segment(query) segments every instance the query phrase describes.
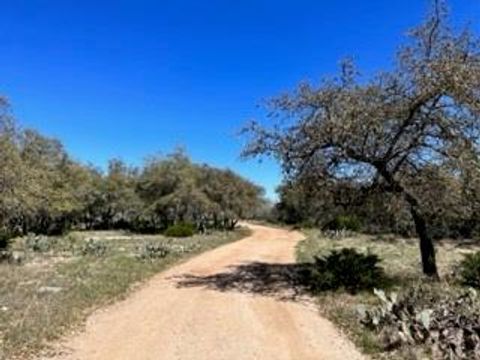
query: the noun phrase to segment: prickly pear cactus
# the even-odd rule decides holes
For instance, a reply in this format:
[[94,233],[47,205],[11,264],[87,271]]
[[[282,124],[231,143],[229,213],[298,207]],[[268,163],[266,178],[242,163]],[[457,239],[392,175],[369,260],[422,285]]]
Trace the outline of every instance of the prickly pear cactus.
[[371,308],[359,307],[358,311],[360,320],[363,325],[377,332],[386,350],[391,350],[404,346],[410,346],[423,345],[430,348],[433,359],[480,359],[480,314],[477,293],[472,289],[453,297],[449,295],[440,295],[425,287],[419,286],[410,289],[400,295],[395,293],[387,294],[382,290],[374,290],[375,295],[379,298],[381,305]]

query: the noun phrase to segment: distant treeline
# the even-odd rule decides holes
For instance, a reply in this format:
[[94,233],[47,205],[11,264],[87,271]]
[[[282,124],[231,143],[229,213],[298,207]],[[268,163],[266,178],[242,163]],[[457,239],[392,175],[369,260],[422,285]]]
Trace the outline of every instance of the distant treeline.
[[200,230],[209,228],[232,229],[240,218],[249,217],[263,201],[263,189],[231,171],[193,163],[184,152],[179,150],[165,157],[152,157],[141,167],[131,167],[119,160],[111,160],[106,173],[72,159],[59,140],[48,138],[33,130],[20,130],[11,117],[6,101],[0,98],[0,240],[31,232],[43,234],[59,234],[71,229],[113,229],[118,228],[144,232],[159,232],[173,224],[192,223]]
[[[375,188],[367,183],[363,184],[357,180],[336,180],[304,177],[294,181],[286,182],[278,189],[279,201],[274,210],[273,218],[286,223],[330,229],[347,228],[376,234],[385,233],[392,233],[408,236],[415,236],[415,227],[403,197],[383,191],[381,181]],[[409,185],[425,205],[425,214],[427,218],[431,235],[435,238],[470,238],[480,236],[480,178],[471,173],[465,176],[449,173],[444,168],[432,166],[426,168],[415,178],[415,182]]]

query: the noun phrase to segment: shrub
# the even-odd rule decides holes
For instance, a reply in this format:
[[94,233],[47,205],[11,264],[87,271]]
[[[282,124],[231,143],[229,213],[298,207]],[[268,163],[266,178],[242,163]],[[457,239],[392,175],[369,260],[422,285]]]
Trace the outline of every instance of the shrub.
[[172,225],[168,227],[164,233],[165,236],[172,237],[190,237],[194,235],[195,233],[195,227],[193,224],[187,223],[177,223],[179,224]]
[[327,225],[327,229],[330,230],[347,230],[351,231],[356,232],[360,231],[361,227],[361,223],[360,221],[356,216],[352,215],[340,215],[342,216],[337,216],[334,220]]
[[163,244],[156,244],[148,243],[150,244],[146,244],[140,249],[139,258],[143,260],[154,260],[164,258],[169,255],[170,251],[169,247]]
[[107,247],[105,243],[101,241],[92,239],[88,239],[86,243],[82,246],[81,251],[82,255],[87,256],[95,256],[100,257],[104,256],[107,250]]
[[32,233],[29,233],[25,241],[25,244],[28,249],[35,252],[46,252],[50,250],[52,245],[52,240],[47,237],[43,236],[39,236]]
[[7,231],[0,230],[0,250],[5,250],[9,247],[10,243],[10,237]]
[[316,257],[314,262],[307,271],[305,280],[313,292],[319,292],[329,290],[336,290],[342,288],[351,293],[355,293],[362,290],[372,289],[382,283],[384,279],[384,270],[378,265],[380,261],[376,255],[358,253],[354,248],[345,248],[339,251],[332,251],[328,256],[322,257]]
[[12,252],[10,250],[6,249],[0,249],[0,263],[8,261],[10,261],[12,256]]
[[298,225],[297,225],[299,229],[315,229],[317,226],[314,221],[310,220],[304,220]]
[[168,249],[172,252],[176,254],[184,254],[193,252],[199,249],[200,245],[198,243],[194,243],[192,244],[173,244],[168,246]]
[[460,262],[459,271],[460,279],[463,285],[470,286],[476,288],[480,288],[480,251],[473,254],[467,254],[461,263]]
[[337,240],[341,240],[350,237],[354,236],[355,234],[354,232],[347,230],[325,230],[323,231],[322,232],[322,236],[328,239]]

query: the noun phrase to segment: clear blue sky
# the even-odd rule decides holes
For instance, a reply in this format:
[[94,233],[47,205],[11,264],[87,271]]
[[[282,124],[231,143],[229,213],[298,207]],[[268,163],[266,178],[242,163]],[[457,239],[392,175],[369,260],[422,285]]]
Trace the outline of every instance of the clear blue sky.
[[[339,59],[352,55],[366,72],[390,67],[392,55],[406,31],[421,20],[427,7],[428,0],[285,1],[273,0],[210,1],[82,0],[14,0],[0,4],[0,93],[10,98],[16,116],[22,125],[36,128],[46,134],[60,138],[75,158],[103,167],[109,158],[118,157],[138,165],[147,154],[167,153],[177,145],[185,145],[194,160],[232,168],[267,188],[270,197],[280,180],[278,168],[272,163],[243,162],[238,159],[242,141],[234,135],[245,121],[263,115],[258,106],[261,100],[292,88],[301,80],[309,79],[313,81],[336,70]],[[480,2],[476,0],[451,0],[450,5],[456,22],[480,20]]]

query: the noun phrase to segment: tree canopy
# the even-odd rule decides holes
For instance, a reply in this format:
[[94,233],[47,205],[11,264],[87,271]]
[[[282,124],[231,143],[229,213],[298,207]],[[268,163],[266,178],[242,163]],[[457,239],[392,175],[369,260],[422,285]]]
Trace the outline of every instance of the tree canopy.
[[109,229],[120,228],[138,231],[159,232],[178,222],[187,222],[196,225],[200,231],[211,227],[231,230],[239,219],[251,216],[259,205],[263,204],[263,189],[227,169],[218,169],[202,164],[194,164],[184,152],[179,150],[169,155],[152,157],[140,168],[129,166],[119,159],[111,160],[105,172],[73,160],[59,140],[46,137],[34,130],[20,128],[13,119],[6,99],[0,98],[0,240],[27,233],[58,234],[72,228],[85,229]]
[[437,0],[430,15],[423,24],[411,31],[409,41],[397,54],[395,66],[368,79],[361,78],[353,62],[349,60],[343,62],[338,77],[324,80],[318,87],[304,82],[295,92],[272,99],[273,114],[281,119],[271,128],[266,128],[253,121],[246,130],[251,136],[249,144],[244,151],[245,156],[271,155],[279,160],[288,179],[312,178],[331,179],[338,181],[350,180],[364,188],[373,187],[402,198],[408,206],[420,241],[424,274],[437,276],[434,247],[428,227],[426,214],[437,199],[435,191],[450,191],[453,185],[449,181],[478,178],[479,167],[480,103],[480,41],[469,31],[456,32],[449,27],[444,4]]

